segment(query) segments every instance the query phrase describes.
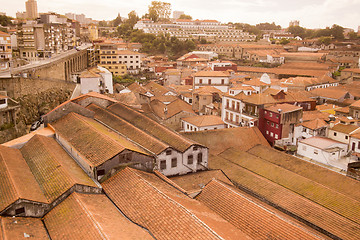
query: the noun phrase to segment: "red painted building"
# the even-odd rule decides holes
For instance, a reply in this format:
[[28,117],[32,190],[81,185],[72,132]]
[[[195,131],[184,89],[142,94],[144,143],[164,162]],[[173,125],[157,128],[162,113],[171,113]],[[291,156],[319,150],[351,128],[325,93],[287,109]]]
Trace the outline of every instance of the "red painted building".
[[281,146],[288,145],[292,145],[292,135],[294,132],[294,126],[299,123],[302,116],[302,107],[297,106],[284,103],[286,104],[278,104],[259,110],[259,128],[262,133],[271,145],[275,145],[276,144]]

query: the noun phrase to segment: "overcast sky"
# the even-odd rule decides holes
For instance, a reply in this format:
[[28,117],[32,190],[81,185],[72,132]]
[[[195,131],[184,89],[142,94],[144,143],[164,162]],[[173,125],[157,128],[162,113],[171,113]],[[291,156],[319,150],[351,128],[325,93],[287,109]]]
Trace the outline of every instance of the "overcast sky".
[[[183,0],[178,0],[176,1],[164,1],[171,3],[173,12],[175,10],[183,11],[195,19],[215,19],[224,23],[231,22],[238,22],[254,24],[264,22],[273,22],[284,27],[288,27],[290,20],[300,20],[300,25],[307,28],[322,28],[336,24],[346,27],[352,28],[357,31],[360,24],[360,0],[270,0]],[[69,12],[80,14],[81,13],[96,20],[111,20],[115,18],[119,12],[122,17],[127,17],[128,12],[135,10],[140,17],[147,12],[147,8],[151,1],[139,0],[130,0],[128,1],[118,0],[38,0],[38,8],[39,12],[46,12],[51,11],[63,14]],[[0,12],[6,12],[7,15],[15,17],[16,11],[25,11],[25,0],[2,0]]]

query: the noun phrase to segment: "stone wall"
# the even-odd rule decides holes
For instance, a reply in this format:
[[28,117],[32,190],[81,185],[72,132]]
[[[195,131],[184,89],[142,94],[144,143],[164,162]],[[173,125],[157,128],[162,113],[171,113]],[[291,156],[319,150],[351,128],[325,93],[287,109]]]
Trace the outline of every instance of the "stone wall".
[[62,89],[66,90],[73,91],[76,85],[75,83],[56,80],[42,79],[34,79],[18,77],[12,78],[0,78],[0,91],[2,90],[7,91],[9,97],[16,99],[26,95],[37,94],[54,88],[57,89]]

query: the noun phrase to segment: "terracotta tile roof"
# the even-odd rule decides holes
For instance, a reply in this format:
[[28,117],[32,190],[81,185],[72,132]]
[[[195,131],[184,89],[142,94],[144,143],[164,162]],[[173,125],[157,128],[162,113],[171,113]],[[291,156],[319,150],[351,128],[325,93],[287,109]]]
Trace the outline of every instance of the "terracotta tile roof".
[[216,87],[210,86],[203,86],[205,87],[201,87],[197,89],[194,89],[193,92],[195,94],[211,94],[215,93],[222,94],[222,92],[218,89]]
[[138,112],[122,104],[118,103],[112,105],[107,108],[107,110],[128,122],[137,128],[156,138],[162,142],[179,151],[183,152],[193,145],[198,143],[188,139],[169,129],[153,120]]
[[[216,154],[220,153],[224,151],[228,148],[233,147],[240,150],[245,151],[259,144],[269,146],[269,144],[257,127],[250,128],[246,127],[239,127],[237,128],[219,129],[210,131],[192,132],[182,133],[182,135],[193,140],[198,142],[208,147],[211,154]],[[236,141],[233,140],[236,139]]]
[[86,174],[81,168],[65,151],[54,139],[39,135],[35,135],[32,139],[21,148],[21,151],[44,195],[45,195],[49,202],[52,202],[59,197],[65,192],[76,184],[98,188],[98,186]]
[[248,151],[248,153],[252,154],[272,163],[280,166],[291,171],[323,185],[329,188],[337,191],[343,194],[356,200],[360,199],[360,191],[353,191],[353,189],[357,188],[360,182],[353,179],[329,170],[320,166],[304,161],[300,159],[276,150],[272,148],[258,145]]
[[341,123],[337,124],[333,127],[329,130],[331,130],[347,134],[351,134],[355,132],[353,131],[357,131],[360,130],[360,128],[358,126],[352,125],[348,125],[340,124]]
[[225,219],[254,239],[323,239],[313,230],[309,232],[309,228],[302,227],[288,217],[285,217],[277,211],[266,206],[262,203],[254,201],[253,199],[236,189],[217,180],[212,180],[201,192],[196,198]]
[[209,170],[207,171],[199,171],[195,173],[191,173],[183,175],[178,176],[170,177],[170,180],[174,182],[178,185],[184,189],[189,193],[194,192],[200,192],[211,180],[216,179],[226,183],[230,185],[232,185],[231,181],[227,178],[225,174],[220,170]]
[[298,125],[302,125],[302,126],[312,130],[314,130],[329,126],[323,119],[316,118],[316,119],[304,122]]
[[[360,215],[358,209],[360,209],[360,202],[335,190],[326,187],[301,175],[288,170],[262,159],[248,153],[238,151],[232,148],[220,154],[219,156],[224,158],[255,173],[268,179],[296,193],[297,193],[322,206],[337,213],[342,216],[360,224]],[[329,146],[324,143],[324,147]],[[303,140],[304,142],[310,138]],[[338,204],[340,201],[342,204]]]
[[114,97],[116,100],[124,104],[134,107],[141,107],[141,106],[140,102],[136,96],[133,92],[131,92],[127,93],[115,94]]
[[[193,115],[196,115],[194,111],[193,110],[191,105],[182,100],[177,98],[177,99],[169,104],[165,104],[162,102],[156,99],[150,102],[150,106],[152,110],[155,115],[162,119],[168,119],[182,112],[186,112]],[[164,109],[168,109],[167,110],[166,114]]]
[[308,76],[313,77],[322,76],[328,72],[329,71],[323,70],[315,70],[299,69],[295,69],[269,68],[262,68],[250,67],[238,66],[238,69],[237,67],[238,72],[244,72],[263,73],[271,73],[279,75],[285,75],[304,76]]
[[84,70],[82,73],[81,71],[80,78],[98,78],[102,76],[96,71],[93,70],[95,69],[87,69],[88,70]]
[[326,120],[329,118],[330,113],[317,111],[304,111],[303,114],[303,118],[302,116],[303,122],[304,122],[319,118],[319,119]]
[[350,107],[360,108],[360,100],[359,100],[355,102],[350,105]]
[[[333,212],[307,199],[283,186],[245,168],[233,162],[218,156],[211,156],[209,163],[209,167],[213,169],[222,169],[229,178],[238,185],[241,189],[245,189],[250,192],[259,199],[265,200],[273,205],[278,207],[295,215],[296,217],[306,221],[322,229],[324,233],[332,234],[340,238],[351,239],[357,239],[359,235],[360,225]],[[265,167],[261,167],[262,171],[272,172]],[[269,152],[268,150],[264,152],[265,156]],[[272,149],[268,147],[264,149]],[[285,157],[284,160],[289,160]],[[324,169],[328,172],[330,170]]]
[[165,96],[152,97],[151,100],[159,100],[159,101],[164,103],[167,102],[173,102],[179,99],[178,97],[171,95],[163,95]]
[[49,203],[40,188],[29,167],[18,149],[8,148],[10,147],[4,147],[0,145],[0,208],[0,212],[19,199],[24,199],[36,202]]
[[75,113],[71,113],[51,124],[55,129],[56,133],[58,134],[73,146],[88,162],[92,166],[98,166],[120,153],[126,149],[148,155],[144,150],[132,143],[128,140],[113,132],[94,120],[82,116]]
[[336,68],[336,65],[327,63],[306,62],[297,61],[299,62],[287,62],[278,67],[280,68],[284,68],[297,69],[304,69],[321,70],[328,70],[334,67]]
[[95,119],[100,121],[118,132],[123,135],[135,142],[152,153],[159,154],[171,146],[167,145],[169,144],[164,143],[129,123],[120,117],[106,110],[101,108],[94,104],[90,104],[87,108],[95,112]]
[[279,112],[280,109],[281,111],[281,113],[285,113],[290,112],[297,111],[302,109],[302,107],[297,106],[289,104],[283,103],[285,104],[276,104],[272,106],[268,107],[267,107],[264,109],[270,111],[275,112]]
[[170,198],[159,189],[141,175],[138,171],[128,168],[126,168],[102,184],[106,193],[119,209],[130,219],[137,224],[149,230],[156,239],[219,239],[218,235],[216,234],[193,214],[184,207]]
[[48,240],[49,238],[46,231],[41,219],[31,218],[15,217],[9,218],[11,217],[0,217],[0,240],[13,239],[25,239],[27,235],[31,237],[30,238],[42,240]]
[[337,100],[344,96],[348,91],[344,89],[342,89],[335,87],[331,87],[327,88],[319,88],[311,90],[310,92],[316,96],[327,97],[325,98],[335,99]]
[[224,72],[220,71],[200,71],[196,73],[193,75],[196,77],[230,77],[229,73]]
[[143,87],[152,93],[156,96],[161,96],[171,91],[165,87],[153,81],[150,81],[150,82],[143,86]]
[[127,87],[130,90],[134,93],[139,93],[144,94],[148,91],[145,88],[138,83],[136,82],[133,83]]
[[95,194],[85,194],[73,193],[66,199],[47,214],[44,218],[44,222],[51,238],[52,239],[124,239],[152,239],[149,233],[132,223],[122,215],[105,195]]
[[360,73],[360,69],[358,68],[351,68],[353,69],[349,68],[350,69],[347,68],[342,71],[347,72],[351,72],[356,73]]
[[199,127],[213,126],[216,125],[222,125],[226,124],[221,120],[221,117],[212,115],[203,115],[201,116],[187,117],[182,119],[182,120],[192,124]]
[[289,78],[281,80],[281,83],[287,85],[285,86],[298,87],[304,87],[304,88],[308,86],[317,85],[327,83],[332,83],[337,81],[326,75],[325,75],[321,77],[299,77]]

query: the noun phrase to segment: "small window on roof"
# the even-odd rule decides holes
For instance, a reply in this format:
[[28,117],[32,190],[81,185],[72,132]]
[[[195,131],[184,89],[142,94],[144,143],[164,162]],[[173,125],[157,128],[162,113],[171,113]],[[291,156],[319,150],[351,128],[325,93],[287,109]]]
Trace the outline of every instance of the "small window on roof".
[[172,154],[172,150],[166,150],[166,155],[171,155]]
[[97,176],[100,176],[105,175],[105,170],[103,169],[101,170],[97,170]]
[[198,150],[198,146],[194,146],[193,149],[194,151]]

